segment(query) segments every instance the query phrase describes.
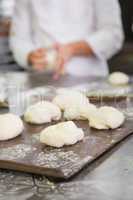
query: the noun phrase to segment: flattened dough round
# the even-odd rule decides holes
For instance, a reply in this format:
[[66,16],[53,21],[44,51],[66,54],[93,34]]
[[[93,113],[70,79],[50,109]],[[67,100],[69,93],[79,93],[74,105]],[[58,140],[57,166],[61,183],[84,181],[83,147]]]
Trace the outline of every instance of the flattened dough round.
[[47,123],[52,121],[56,121],[60,119],[61,117],[61,112],[58,106],[57,106],[50,102],[46,101],[43,101],[39,102],[35,104],[30,106],[26,111],[24,115],[24,120],[27,122],[35,124],[40,124]]
[[17,116],[13,114],[9,113],[5,114],[0,115],[0,141],[2,141],[12,139],[16,137],[21,134],[24,128],[23,122],[22,122],[21,118],[20,118]]
[[115,108],[107,106],[103,106],[105,107],[102,107],[98,109],[94,112],[92,112],[89,118],[89,123],[90,127],[92,127],[100,130],[101,129],[115,129],[119,127],[124,123],[125,119],[125,118],[124,114]]
[[112,73],[109,77],[109,83],[113,85],[117,85],[115,86],[119,85],[117,86],[122,85],[127,85],[129,82],[129,76],[127,74],[120,72],[116,72]]
[[63,122],[56,125],[50,126],[42,131],[40,135],[40,142],[50,146],[57,147],[57,148],[62,147],[65,145],[72,145],[78,142],[79,141],[83,140],[84,136],[84,134],[83,130],[77,127],[72,121],[67,121],[69,122]]

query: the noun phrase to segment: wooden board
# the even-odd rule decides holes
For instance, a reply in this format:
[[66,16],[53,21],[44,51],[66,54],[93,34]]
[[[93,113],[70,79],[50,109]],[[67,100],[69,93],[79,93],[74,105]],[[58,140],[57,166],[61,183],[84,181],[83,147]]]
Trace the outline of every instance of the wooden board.
[[[17,170],[32,173],[42,174],[48,176],[66,179],[70,178],[72,176],[81,170],[86,164],[90,163],[112,147],[119,142],[128,136],[133,132],[133,119],[129,119],[125,122],[124,126],[116,130],[104,131],[98,131],[89,128],[87,121],[80,121],[75,123],[79,126],[84,129],[85,134],[85,138],[83,142],[80,142],[72,146],[65,147],[57,149],[56,148],[48,147],[44,145],[39,143],[39,132],[45,127],[52,124],[49,124],[42,126],[29,125],[25,124],[25,129],[22,135],[13,140],[5,142],[0,142],[0,168]],[[122,101],[122,105],[126,105],[123,103]]]

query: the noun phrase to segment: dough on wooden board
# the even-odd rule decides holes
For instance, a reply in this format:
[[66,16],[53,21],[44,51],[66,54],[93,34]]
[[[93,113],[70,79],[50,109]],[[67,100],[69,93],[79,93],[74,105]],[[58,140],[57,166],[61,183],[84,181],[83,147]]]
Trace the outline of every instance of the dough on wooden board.
[[53,99],[53,103],[59,107],[60,109],[64,111],[66,109],[74,106],[78,107],[79,106],[83,106],[88,104],[89,103],[89,99],[82,93],[74,90],[65,90],[64,88],[64,91],[60,93]]
[[56,121],[60,119],[61,117],[61,112],[58,106],[57,106],[50,102],[46,101],[43,101],[39,102],[35,104],[30,106],[26,111],[24,115],[24,120],[27,122],[35,124],[40,124],[47,123],[52,121]]
[[116,109],[117,108],[106,106],[104,106],[100,108],[95,111],[92,112],[89,117],[89,123],[90,127],[92,127],[100,130],[101,129],[115,129],[121,126],[124,122],[125,121],[125,117],[123,113]]
[[0,141],[12,139],[16,137],[21,134],[24,128],[23,122],[22,122],[21,118],[13,114],[9,113],[5,114],[0,115]]
[[110,73],[109,79],[109,83],[113,85],[117,85],[115,86],[119,85],[117,86],[122,85],[127,85],[129,82],[129,76],[127,74],[120,72],[115,72],[111,74]]
[[82,93],[78,91],[65,89],[60,89],[58,95],[54,98],[53,103],[57,105],[63,112],[64,110],[64,119],[69,120],[87,120],[90,112],[91,111],[96,109],[96,106],[90,103],[89,104],[89,99]]
[[59,148],[64,146],[65,145],[72,145],[78,142],[79,141],[83,140],[84,136],[84,133],[82,129],[77,127],[72,121],[67,121],[69,122],[64,122],[54,125],[50,126],[43,130],[40,134],[40,142],[45,144],[51,146]]
[[96,106],[92,104],[88,103],[84,105],[79,106],[81,105],[76,106],[75,104],[75,106],[71,106],[67,108],[64,112],[64,118],[67,120],[87,120],[89,117],[90,113],[96,110]]

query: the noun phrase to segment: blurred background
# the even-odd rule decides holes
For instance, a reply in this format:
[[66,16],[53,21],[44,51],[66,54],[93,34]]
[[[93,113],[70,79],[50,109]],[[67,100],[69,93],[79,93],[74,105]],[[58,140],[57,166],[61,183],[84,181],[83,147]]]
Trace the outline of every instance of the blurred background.
[[[125,42],[123,48],[119,54],[115,56],[110,60],[109,61],[110,71],[113,71],[120,70],[129,74],[133,74],[133,1],[131,0],[119,0],[121,7],[122,11],[122,15],[123,25],[125,33]],[[23,70],[18,68],[14,61],[9,49],[8,42],[8,38],[13,11],[15,0],[0,0],[0,68],[4,70],[10,65],[13,70]]]

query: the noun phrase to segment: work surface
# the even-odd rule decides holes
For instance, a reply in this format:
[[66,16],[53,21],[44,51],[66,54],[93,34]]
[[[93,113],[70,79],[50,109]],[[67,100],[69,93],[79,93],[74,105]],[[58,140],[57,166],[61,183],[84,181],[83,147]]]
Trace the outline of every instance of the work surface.
[[[63,199],[72,200],[81,200],[79,199],[88,200],[132,200],[133,198],[133,136],[131,136],[110,151],[87,167],[77,175],[70,180],[66,182],[60,182],[54,181],[43,176],[39,176],[3,170],[0,171],[0,200],[2,200],[10,198],[10,200],[16,200],[18,199],[23,200],[27,199],[38,200],[44,199],[49,200],[65,200]],[[30,76],[20,73],[22,74],[15,74],[9,75],[11,83],[20,84],[24,83],[24,85],[29,87],[36,86],[40,86],[44,84],[60,86],[69,86],[94,80],[93,78],[87,78],[77,79],[68,76],[61,79],[57,82],[53,82],[48,78],[43,77],[45,76],[39,75]]]

